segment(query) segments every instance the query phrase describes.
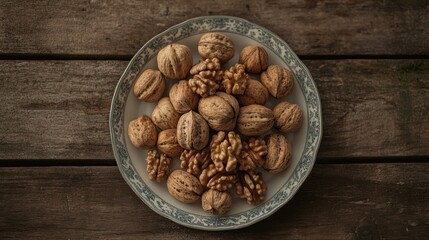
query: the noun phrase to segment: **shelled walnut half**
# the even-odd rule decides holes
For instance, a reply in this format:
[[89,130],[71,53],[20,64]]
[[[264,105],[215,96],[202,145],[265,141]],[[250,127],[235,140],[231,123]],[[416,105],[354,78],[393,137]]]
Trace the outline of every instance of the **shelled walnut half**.
[[246,199],[248,204],[256,204],[262,202],[265,198],[267,187],[262,177],[262,174],[256,172],[250,171],[248,172],[239,172],[238,176],[238,180],[236,184],[236,190],[238,195],[242,198]]
[[151,180],[155,180],[158,182],[160,182],[164,180],[168,177],[171,160],[171,159],[164,154],[160,154],[162,155],[158,157],[156,149],[148,152],[148,155],[146,159],[147,165],[147,171],[149,175],[149,179]]

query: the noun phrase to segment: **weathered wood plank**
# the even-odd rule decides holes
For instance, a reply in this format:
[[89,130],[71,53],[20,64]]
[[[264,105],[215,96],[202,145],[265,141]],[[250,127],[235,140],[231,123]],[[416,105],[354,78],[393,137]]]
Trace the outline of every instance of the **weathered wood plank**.
[[[127,62],[123,61],[0,61],[0,103],[0,123],[0,159],[113,159],[108,128],[108,116],[111,98],[118,79]],[[312,60],[305,61],[313,75],[319,89],[322,101],[324,128],[324,135],[318,157],[325,158],[399,156],[429,156],[429,106],[427,96],[429,96],[429,60]]]
[[390,1],[356,0],[304,1],[238,0],[230,1],[226,4],[217,4],[209,0],[194,0],[185,2],[152,0],[148,1],[76,1],[19,1],[0,1],[0,54],[36,54],[115,55],[132,55],[149,39],[169,27],[193,17],[208,15],[230,15],[244,18],[270,29],[288,42],[297,53],[303,55],[374,55],[378,54],[389,55],[405,54],[410,55],[429,55],[429,17],[428,13],[429,5],[428,1],[414,1],[400,0]]
[[429,210],[426,205],[429,200],[428,179],[428,164],[350,164],[346,165],[324,164],[316,164],[311,176],[289,203],[268,219],[242,230],[213,233],[188,229],[165,219],[153,212],[138,199],[123,180],[116,167],[32,168],[0,168],[0,239],[58,239],[66,237],[72,239],[133,239],[137,238],[152,239],[259,239],[268,237],[279,239],[426,239],[429,228]]

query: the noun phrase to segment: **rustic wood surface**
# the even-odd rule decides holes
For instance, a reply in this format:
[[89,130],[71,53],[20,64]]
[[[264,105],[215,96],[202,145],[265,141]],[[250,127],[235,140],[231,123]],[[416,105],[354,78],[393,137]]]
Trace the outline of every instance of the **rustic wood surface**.
[[265,237],[295,239],[421,239],[429,230],[429,210],[428,171],[426,163],[395,164],[317,164],[311,175],[291,202],[268,219],[242,230],[219,232],[208,232],[189,229],[178,225],[156,214],[141,202],[123,180],[116,167],[62,167],[40,168],[0,168],[0,238],[44,239],[48,236],[54,239],[63,239],[71,236],[75,239],[133,239],[137,238],[152,239],[264,239]]
[[[0,239],[281,239],[429,239],[429,1],[412,0],[330,0],[326,1],[232,0],[221,2],[207,0],[175,1],[114,1],[86,0],[64,1],[19,1],[3,0],[0,6]],[[291,201],[269,218],[247,228],[233,231],[211,232],[188,229],[165,219],[149,209],[132,191],[121,177],[112,153],[108,124],[110,101],[119,78],[132,56],[150,38],[173,25],[190,18],[204,15],[230,15],[244,18],[269,29],[285,40],[307,65],[317,85],[322,102],[323,118],[323,137],[316,164],[309,178]]]
[[294,1],[264,0],[216,2],[208,0],[195,0],[178,3],[172,0],[162,1],[155,0],[145,1],[100,1],[96,0],[62,1],[23,1],[19,4],[12,0],[0,1],[0,53],[11,54],[29,54],[92,55],[103,57],[120,57],[133,55],[144,43],[155,35],[173,25],[193,17],[208,15],[231,15],[245,18],[269,29],[287,41],[296,52],[302,55],[429,55],[429,30],[429,1],[392,0],[388,1],[362,0]]

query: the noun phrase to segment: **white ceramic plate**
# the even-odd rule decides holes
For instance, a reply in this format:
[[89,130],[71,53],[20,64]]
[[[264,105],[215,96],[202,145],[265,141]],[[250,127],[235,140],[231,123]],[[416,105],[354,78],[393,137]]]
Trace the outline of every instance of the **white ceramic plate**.
[[[319,96],[316,87],[308,70],[286,43],[276,35],[264,28],[240,18],[224,16],[210,16],[191,19],[172,27],[148,41],[135,55],[118,82],[112,101],[109,121],[113,151],[120,171],[125,180],[137,195],[154,211],[163,216],[187,227],[209,230],[216,230],[235,229],[248,226],[269,216],[289,201],[296,192],[310,172],[314,164],[322,133],[321,109]],[[157,183],[148,180],[145,160],[147,151],[134,148],[128,139],[127,130],[128,123],[142,114],[150,115],[155,105],[141,102],[134,96],[131,90],[136,78],[146,69],[150,68],[157,69],[156,62],[156,54],[164,46],[171,43],[181,43],[190,47],[193,52],[194,64],[200,59],[197,50],[197,44],[201,35],[207,32],[220,32],[231,37],[235,45],[236,52],[234,58],[229,61],[227,67],[238,62],[239,53],[244,46],[251,44],[261,45],[267,50],[269,57],[269,64],[276,64],[288,67],[294,73],[295,83],[291,94],[284,99],[297,104],[304,110],[304,123],[297,133],[285,135],[293,147],[292,163],[286,171],[276,175],[269,174],[262,170],[268,189],[265,201],[255,206],[250,206],[243,200],[234,195],[234,204],[228,215],[222,216],[211,215],[201,209],[200,202],[193,204],[185,204],[176,200],[169,195],[165,183]],[[270,97],[267,106],[272,108],[277,101]],[[178,167],[179,160],[175,160],[174,167]],[[172,85],[169,81],[167,90]]]

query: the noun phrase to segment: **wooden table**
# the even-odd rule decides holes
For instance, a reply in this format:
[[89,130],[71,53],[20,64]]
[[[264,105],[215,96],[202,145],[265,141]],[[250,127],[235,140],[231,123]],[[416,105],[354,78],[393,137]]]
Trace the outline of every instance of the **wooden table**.
[[[0,239],[225,239],[259,239],[267,237],[281,239],[429,239],[429,3],[425,1],[394,0],[390,1],[352,0],[306,1],[230,1],[224,3],[207,0],[194,0],[181,3],[174,1],[46,1],[18,1],[4,0],[0,4]],[[285,40],[309,68],[319,89],[323,107],[324,134],[316,164],[310,176],[293,199],[270,218],[242,230],[219,232],[206,232],[185,228],[154,213],[132,192],[120,175],[113,156],[108,126],[108,117],[111,98],[117,81],[134,53],[150,38],[169,27],[187,19],[203,15],[230,15],[245,18],[271,30]]]

